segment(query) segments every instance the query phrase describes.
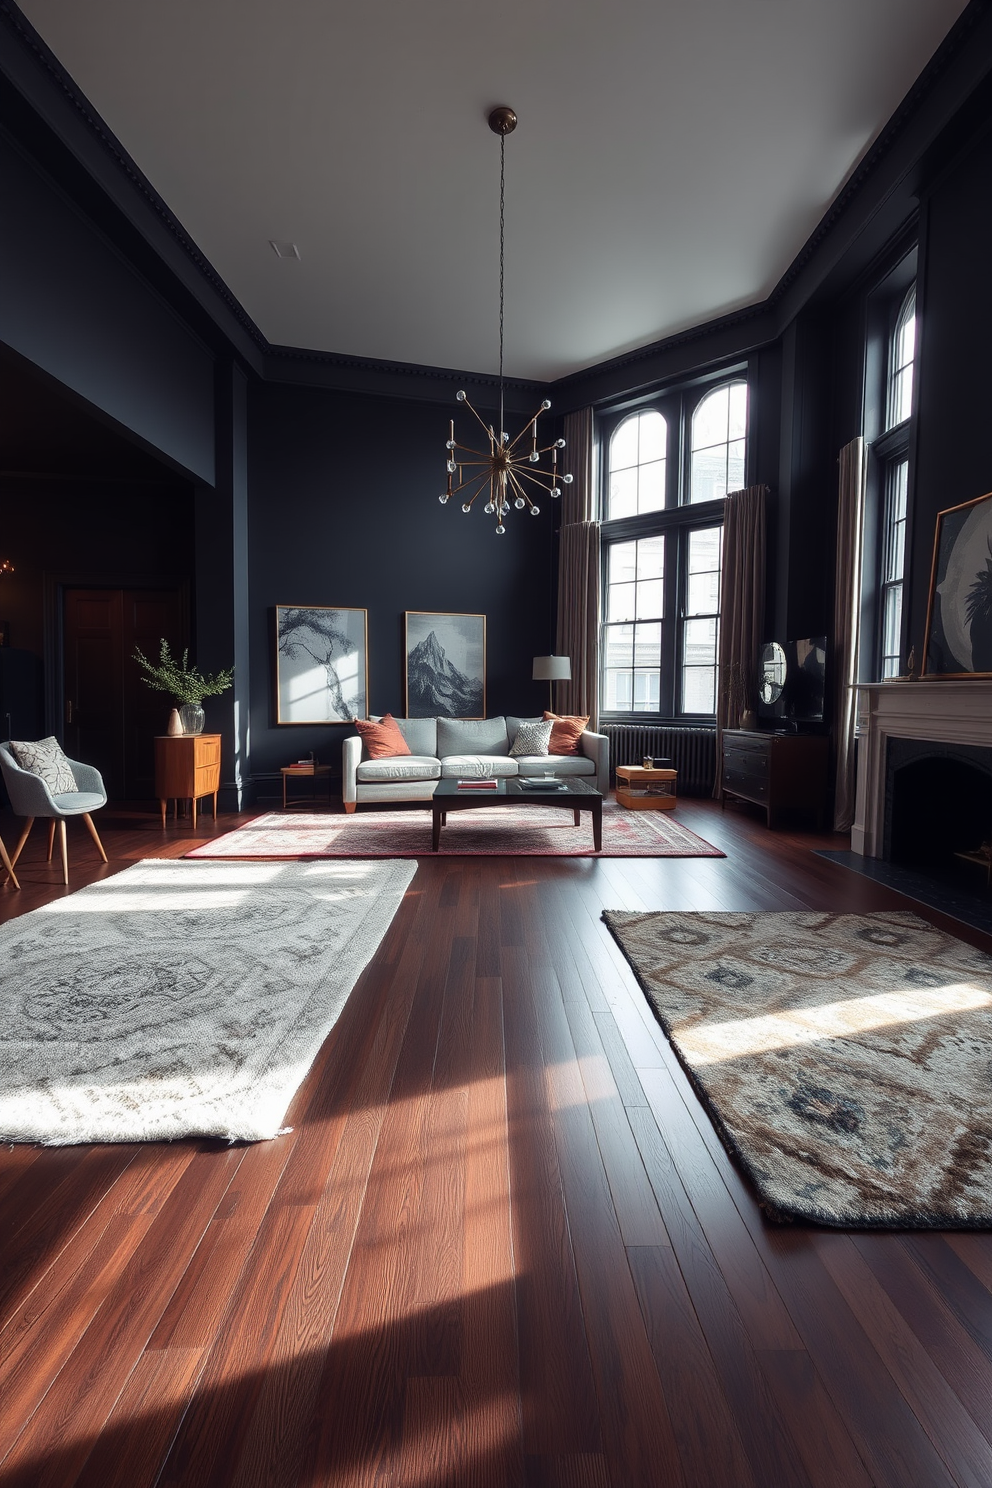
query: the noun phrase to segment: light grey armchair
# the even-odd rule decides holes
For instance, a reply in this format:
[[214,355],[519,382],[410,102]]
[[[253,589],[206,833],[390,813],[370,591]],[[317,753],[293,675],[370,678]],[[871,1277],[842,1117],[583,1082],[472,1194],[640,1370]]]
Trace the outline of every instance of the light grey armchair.
[[48,861],[52,859],[56,824],[59,828],[64,883],[68,884],[68,864],[66,822],[69,817],[81,815],[104,863],[108,860],[90,813],[106,804],[107,796],[100,772],[93,767],[74,760],[68,760],[77,787],[76,791],[53,795],[45,781],[39,776],[20,767],[7,744],[0,744],[0,767],[12,808],[16,815],[27,818],[21,836],[9,861],[11,875],[37,817],[49,820]]

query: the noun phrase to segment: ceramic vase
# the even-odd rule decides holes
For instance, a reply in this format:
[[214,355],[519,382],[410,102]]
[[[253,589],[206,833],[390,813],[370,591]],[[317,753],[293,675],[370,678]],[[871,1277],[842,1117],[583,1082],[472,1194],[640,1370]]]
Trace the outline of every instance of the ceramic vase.
[[173,708],[170,714],[166,731],[167,736],[172,737],[181,736],[184,731],[182,720],[178,708]]

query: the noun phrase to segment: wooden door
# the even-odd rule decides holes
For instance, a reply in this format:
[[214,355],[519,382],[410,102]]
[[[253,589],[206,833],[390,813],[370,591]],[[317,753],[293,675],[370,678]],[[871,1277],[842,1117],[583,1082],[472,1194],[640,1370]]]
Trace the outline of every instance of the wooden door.
[[161,637],[167,637],[174,652],[181,654],[186,636],[184,595],[179,589],[121,589],[74,588],[64,591],[64,654],[65,741],[67,754],[98,767],[112,800],[146,800],[154,794],[154,735],[164,733],[172,703],[166,694],[151,690],[143,681],[133,655],[136,646],[152,659],[157,661]]

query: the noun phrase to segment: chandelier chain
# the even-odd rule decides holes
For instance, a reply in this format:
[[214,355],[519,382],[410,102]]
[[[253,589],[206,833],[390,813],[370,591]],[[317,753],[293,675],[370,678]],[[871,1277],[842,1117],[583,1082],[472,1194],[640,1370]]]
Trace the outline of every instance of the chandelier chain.
[[504,423],[503,349],[504,345],[504,249],[505,227],[505,135],[500,135],[500,213],[499,224],[500,246],[499,291],[499,385],[500,403],[499,414],[501,431]]

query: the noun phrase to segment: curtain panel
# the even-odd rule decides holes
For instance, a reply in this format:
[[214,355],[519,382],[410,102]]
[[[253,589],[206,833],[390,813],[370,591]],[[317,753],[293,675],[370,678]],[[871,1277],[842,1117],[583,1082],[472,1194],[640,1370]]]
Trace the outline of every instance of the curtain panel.
[[571,484],[562,486],[562,525],[559,531],[556,654],[570,658],[571,680],[557,683],[555,696],[558,712],[590,716],[590,728],[598,729],[600,572],[601,568],[600,523],[594,519],[596,511],[594,429],[592,408],[566,415],[564,422],[565,452],[563,467],[574,476]]
[[762,485],[727,494],[725,509],[723,543],[723,572],[719,635],[716,758],[716,775],[712,796],[722,800],[722,734],[725,728],[739,728],[742,712],[755,707],[758,655],[764,618],[766,544],[765,537],[765,499],[768,488]]
[[833,648],[835,683],[834,705],[836,769],[833,825],[835,831],[848,831],[853,824],[855,813],[855,733],[857,713],[855,684],[858,679],[866,470],[864,438],[858,437],[842,448],[839,457],[839,478]]

